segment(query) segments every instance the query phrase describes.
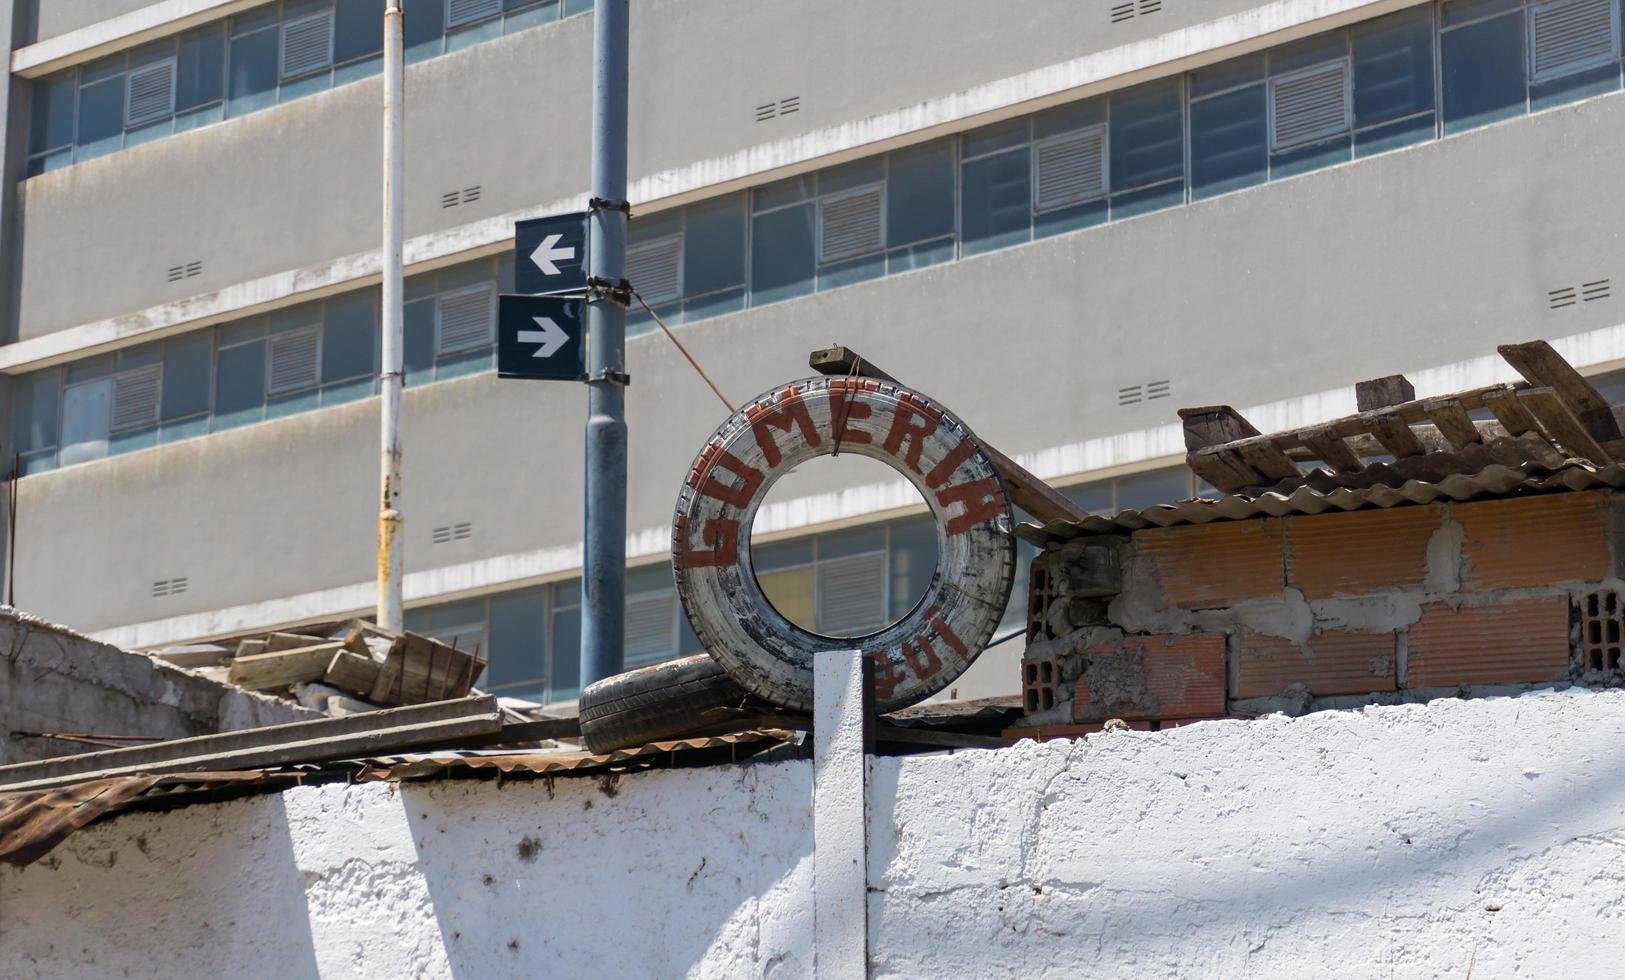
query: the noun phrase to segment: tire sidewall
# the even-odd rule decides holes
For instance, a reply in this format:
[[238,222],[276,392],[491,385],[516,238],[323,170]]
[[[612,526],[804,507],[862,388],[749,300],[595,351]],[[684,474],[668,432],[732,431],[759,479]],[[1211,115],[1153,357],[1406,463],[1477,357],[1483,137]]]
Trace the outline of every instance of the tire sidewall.
[[[946,687],[970,665],[1001,621],[1014,579],[1015,548],[1011,507],[994,465],[968,428],[924,395],[875,379],[816,377],[781,386],[758,397],[723,422],[696,459],[680,493],[673,525],[673,564],[678,594],[697,638],[744,689],[788,709],[812,710],[812,658],[823,652],[862,649],[874,663],[876,708],[887,711],[912,704]],[[936,526],[937,563],[925,595],[898,622],[866,636],[845,638],[818,635],[793,624],[773,607],[757,581],[749,540],[752,526],[775,481],[800,464],[838,451],[879,459],[909,481],[926,501]]]

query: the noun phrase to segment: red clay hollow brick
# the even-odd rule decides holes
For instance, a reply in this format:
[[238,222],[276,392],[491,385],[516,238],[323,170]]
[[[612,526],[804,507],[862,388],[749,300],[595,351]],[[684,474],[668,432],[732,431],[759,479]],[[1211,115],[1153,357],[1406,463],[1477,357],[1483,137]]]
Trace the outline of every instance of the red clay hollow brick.
[[1238,638],[1236,664],[1236,698],[1272,697],[1283,693],[1291,684],[1302,683],[1313,696],[1350,695],[1397,690],[1396,639],[1392,633],[1369,634],[1332,631],[1315,634],[1305,646],[1291,640],[1244,631]]
[[1428,541],[1443,522],[1442,508],[1434,505],[1292,517],[1287,520],[1288,584],[1301,590],[1308,600],[1360,595],[1383,590],[1412,588],[1422,584],[1426,576],[1426,556]]
[[1570,632],[1569,601],[1566,595],[1550,595],[1491,605],[1464,606],[1457,610],[1438,604],[1424,607],[1420,620],[1408,629],[1407,688],[1442,687],[1470,684],[1538,683],[1566,680],[1570,677]]
[[1464,527],[1465,588],[1475,590],[1538,587],[1560,582],[1592,582],[1608,577],[1610,565],[1607,498],[1599,492],[1554,494],[1452,505],[1452,517]]
[[1225,637],[1216,634],[1129,636],[1119,643],[1100,646],[1089,652],[1083,676],[1078,679],[1074,699],[1074,722],[1085,723],[1114,718],[1149,720],[1214,716],[1225,714]]
[[1132,534],[1138,556],[1155,567],[1163,588],[1162,608],[1177,607],[1197,609],[1231,605],[1244,600],[1278,595],[1285,587],[1282,563],[1282,523],[1275,518],[1142,530]]

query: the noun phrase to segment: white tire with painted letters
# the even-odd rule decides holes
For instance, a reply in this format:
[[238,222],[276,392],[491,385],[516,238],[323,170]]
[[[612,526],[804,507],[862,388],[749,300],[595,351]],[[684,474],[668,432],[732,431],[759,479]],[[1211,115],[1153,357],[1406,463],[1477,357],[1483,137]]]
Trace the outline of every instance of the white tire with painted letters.
[[[965,670],[988,642],[1004,613],[1014,577],[1015,557],[1011,506],[995,468],[968,428],[925,396],[890,383],[859,377],[816,377],[788,384],[760,396],[724,421],[696,459],[682,489],[673,522],[673,559],[678,595],[702,645],[745,690],[788,709],[810,711],[812,706],[812,658],[824,651],[863,649],[875,665],[875,707],[883,712],[913,704],[944,688]],[[844,638],[819,635],[795,625],[775,609],[756,580],[749,543],[751,526],[762,501],[778,478],[809,458],[838,452],[865,455],[885,462],[915,486],[928,504],[937,524],[937,566],[924,598],[898,622],[868,636]]]

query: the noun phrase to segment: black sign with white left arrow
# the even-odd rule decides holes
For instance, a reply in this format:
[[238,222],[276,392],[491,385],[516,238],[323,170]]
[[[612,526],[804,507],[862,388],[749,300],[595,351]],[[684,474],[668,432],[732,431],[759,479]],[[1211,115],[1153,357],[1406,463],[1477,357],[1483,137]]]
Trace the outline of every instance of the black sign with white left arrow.
[[515,283],[517,292],[531,294],[553,294],[585,290],[587,283],[588,214],[574,213],[518,222],[515,226]]
[[578,299],[502,294],[499,298],[498,336],[498,374],[500,378],[518,378],[579,381],[586,379],[583,300]]

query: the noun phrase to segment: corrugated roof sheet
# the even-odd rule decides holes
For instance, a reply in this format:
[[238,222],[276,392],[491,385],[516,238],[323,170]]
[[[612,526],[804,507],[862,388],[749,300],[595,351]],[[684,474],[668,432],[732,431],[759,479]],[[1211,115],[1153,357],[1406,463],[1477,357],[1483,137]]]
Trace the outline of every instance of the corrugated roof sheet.
[[1625,488],[1625,466],[1616,463],[1600,468],[1576,459],[1553,469],[1532,462],[1518,467],[1493,465],[1473,474],[1452,474],[1434,482],[1411,480],[1395,486],[1378,485],[1359,489],[1324,489],[1313,485],[1313,474],[1290,493],[1267,492],[1259,495],[1233,494],[1214,499],[1201,498],[1122,512],[1113,517],[1094,516],[1080,522],[1053,521],[1044,525],[1024,524],[1015,529],[1017,536],[1040,547],[1093,535],[1129,532],[1154,527],[1202,524],[1218,521],[1315,514],[1431,503],[1439,500],[1462,501],[1540,493]]

